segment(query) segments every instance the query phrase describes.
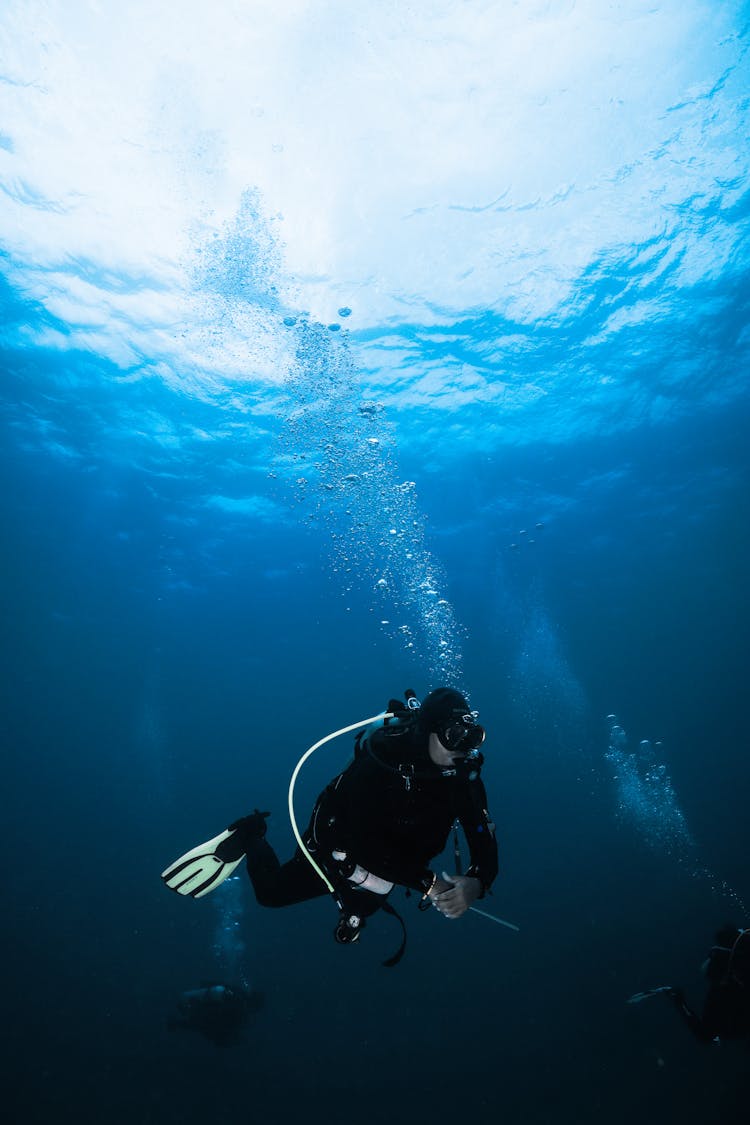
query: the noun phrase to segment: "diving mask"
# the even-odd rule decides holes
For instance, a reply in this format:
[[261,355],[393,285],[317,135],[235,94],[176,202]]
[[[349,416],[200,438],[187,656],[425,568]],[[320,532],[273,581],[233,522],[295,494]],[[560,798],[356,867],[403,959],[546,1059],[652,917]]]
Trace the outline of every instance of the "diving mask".
[[437,732],[441,744],[450,752],[468,755],[477,750],[485,740],[485,729],[477,722],[478,712],[474,711],[456,715],[442,730]]

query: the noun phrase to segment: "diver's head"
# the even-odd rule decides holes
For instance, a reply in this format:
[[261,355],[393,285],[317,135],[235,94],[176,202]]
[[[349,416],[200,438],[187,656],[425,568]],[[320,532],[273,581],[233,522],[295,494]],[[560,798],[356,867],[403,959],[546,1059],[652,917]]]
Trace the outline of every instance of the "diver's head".
[[484,729],[477,722],[477,712],[471,710],[465,697],[454,689],[441,687],[428,694],[419,710],[418,723],[422,732],[428,736],[430,756],[434,763],[441,766],[448,766],[478,750],[485,737]]

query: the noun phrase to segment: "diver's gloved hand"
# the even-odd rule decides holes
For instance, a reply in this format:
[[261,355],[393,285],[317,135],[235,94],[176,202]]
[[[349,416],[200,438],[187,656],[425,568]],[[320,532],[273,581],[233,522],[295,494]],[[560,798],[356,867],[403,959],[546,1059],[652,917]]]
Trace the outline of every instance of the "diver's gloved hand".
[[460,917],[469,909],[474,901],[480,896],[482,887],[479,879],[469,876],[454,875],[450,876],[443,871],[442,879],[438,879],[430,897],[432,902],[444,916],[453,919]]
[[227,839],[222,847],[226,845],[231,847],[238,855],[244,854],[252,843],[265,837],[267,829],[266,820],[270,815],[269,811],[262,812],[256,808],[253,813],[237,820],[227,827],[235,834]]

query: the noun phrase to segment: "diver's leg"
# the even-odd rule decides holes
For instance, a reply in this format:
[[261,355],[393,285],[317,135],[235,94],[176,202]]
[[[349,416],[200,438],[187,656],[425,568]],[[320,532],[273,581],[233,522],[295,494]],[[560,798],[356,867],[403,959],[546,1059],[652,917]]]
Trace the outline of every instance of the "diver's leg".
[[327,888],[299,848],[291,860],[282,866],[276,854],[266,838],[266,820],[270,814],[256,809],[253,814],[241,818],[230,825],[245,853],[248,874],[259,904],[271,907],[281,907],[323,895],[327,892]]
[[325,895],[329,891],[326,885],[299,848],[290,861],[282,865],[267,840],[263,838],[251,842],[246,854],[247,871],[254,890],[256,899],[260,905],[271,907],[282,907]]

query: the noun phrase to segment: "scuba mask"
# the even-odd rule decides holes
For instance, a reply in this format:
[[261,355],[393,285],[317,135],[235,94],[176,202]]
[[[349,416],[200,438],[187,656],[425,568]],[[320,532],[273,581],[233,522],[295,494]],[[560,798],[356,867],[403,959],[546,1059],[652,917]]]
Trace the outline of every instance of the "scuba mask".
[[441,729],[436,732],[441,743],[449,752],[460,753],[466,756],[474,754],[485,740],[485,729],[477,722],[478,712],[457,713]]

